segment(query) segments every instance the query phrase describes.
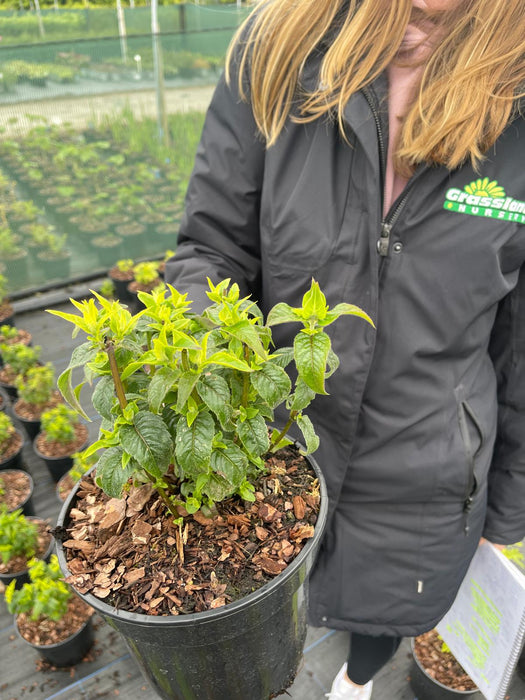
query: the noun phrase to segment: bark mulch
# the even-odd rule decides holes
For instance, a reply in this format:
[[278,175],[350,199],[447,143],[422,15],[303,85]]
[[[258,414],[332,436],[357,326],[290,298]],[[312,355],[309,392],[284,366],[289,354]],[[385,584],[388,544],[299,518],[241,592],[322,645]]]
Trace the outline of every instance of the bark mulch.
[[285,449],[268,459],[269,474],[261,475],[256,484],[256,500],[253,504],[235,496],[217,504],[217,515],[208,518],[200,511],[189,517],[182,508],[180,514],[185,515],[183,525],[177,525],[149,484],[131,488],[122,499],[109,498],[95,485],[92,473],[82,478],[66,530],[55,534],[63,540],[71,574],[66,580],[81,594],[89,593],[120,609],[153,615],[174,615],[214,609],[241,598],[265,584],[286,568],[313,535],[320,502],[319,483],[308,462],[293,449]]
[[0,495],[0,504],[6,505],[8,511],[13,511],[22,505],[27,499],[31,492],[31,479],[29,475],[22,470],[14,469],[16,470],[8,470],[0,471],[0,487],[3,491]]
[[47,618],[41,618],[35,621],[31,620],[27,614],[23,613],[17,615],[16,620],[18,629],[22,637],[32,644],[40,646],[46,646],[59,643],[66,640],[78,631],[89,619],[95,611],[74,594],[68,603],[68,609],[66,614],[58,621],[54,621]]
[[457,691],[465,691],[474,690],[478,688],[449,650],[445,652],[442,648],[444,642],[435,629],[414,638],[414,649],[419,661],[429,675],[442,684]]

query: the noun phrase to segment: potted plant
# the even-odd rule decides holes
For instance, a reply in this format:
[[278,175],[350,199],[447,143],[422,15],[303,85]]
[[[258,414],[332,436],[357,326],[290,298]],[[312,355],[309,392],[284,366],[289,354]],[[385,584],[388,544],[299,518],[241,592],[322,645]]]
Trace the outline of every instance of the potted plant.
[[169,249],[165,251],[163,259],[158,265],[158,273],[160,277],[164,280],[164,275],[166,262],[174,255],[175,255],[175,251]]
[[[0,325],[0,345],[3,344],[11,345],[16,344],[30,345],[32,341],[31,333],[23,329],[6,324]],[[1,353],[0,352],[0,366],[4,365]]]
[[155,261],[146,261],[136,264],[133,268],[133,273],[134,277],[133,281],[129,283],[127,289],[132,298],[135,307],[141,307],[140,297],[138,295],[139,292],[149,292],[158,287],[164,285],[163,281],[159,275],[158,270],[158,263]]
[[18,376],[15,382],[18,398],[13,407],[13,411],[16,417],[23,425],[30,440],[33,440],[40,430],[41,416],[43,412],[55,406],[61,402],[61,397],[55,386],[55,373],[52,363],[30,367],[25,375]]
[[49,233],[42,239],[42,249],[37,253],[37,257],[39,265],[43,271],[46,280],[68,277],[70,272],[71,252],[66,248],[67,234],[60,235]]
[[85,452],[78,452],[72,455],[73,459],[73,464],[69,471],[60,478],[56,486],[56,493],[59,501],[63,503],[75,485],[97,462],[97,458],[96,453],[86,456]]
[[123,239],[119,236],[110,232],[103,235],[94,237],[91,242],[91,246],[97,256],[98,261],[102,266],[107,267],[111,266],[120,257],[122,250]]
[[33,558],[29,563],[29,581],[17,589],[14,581],[9,584],[5,592],[5,598],[9,612],[15,615],[15,628],[20,637],[41,655],[43,659],[56,667],[71,666],[81,661],[92,645],[94,640],[92,622],[93,610],[77,597],[73,595],[69,586],[64,582],[56,555],[52,555],[49,563]]
[[0,259],[7,263],[11,279],[18,282],[27,280],[27,261],[28,255],[26,250],[22,248],[17,239],[7,224],[0,226]]
[[0,505],[0,582],[7,586],[12,581],[16,581],[15,586],[20,586],[29,579],[28,574],[28,562],[34,557],[47,560],[53,551],[54,541],[48,530],[48,523],[43,519],[25,516],[20,509],[9,512],[5,505]]
[[435,629],[416,637],[412,641],[412,650],[413,660],[411,669],[410,680],[411,687],[420,700],[457,700],[468,697],[472,700],[476,699],[482,700],[482,696],[477,687],[455,658],[446,644]]
[[19,468],[22,450],[24,442],[22,434],[15,427],[12,420],[8,414],[4,412],[0,412],[0,470]]
[[72,455],[86,447],[88,439],[88,431],[86,425],[80,421],[76,412],[64,404],[60,404],[43,412],[41,416],[41,429],[34,439],[33,444],[34,451],[45,463],[55,483],[72,467],[73,461]]
[[0,504],[6,507],[9,513],[20,508],[25,516],[34,516],[35,514],[32,498],[34,487],[33,479],[29,473],[20,469],[7,469],[0,472]]
[[134,280],[134,274],[133,269],[135,264],[133,260],[129,258],[127,259],[121,259],[117,260],[114,266],[108,271],[108,275],[114,284],[116,296],[121,302],[131,301],[133,298],[127,288],[129,283]]
[[8,282],[6,277],[0,273],[0,322],[4,325],[14,325],[14,310],[8,298]]
[[22,343],[15,343],[11,344],[1,343],[0,350],[4,365],[0,367],[0,385],[8,394],[12,399],[17,397],[16,381],[17,377],[22,376],[32,367],[37,365],[39,361],[41,350],[41,346],[28,346]]
[[[318,439],[305,410],[317,393],[325,393],[325,379],[338,366],[325,327],[345,313],[371,320],[357,307],[343,303],[330,310],[316,282],[304,296],[302,306],[294,309],[283,303],[273,308],[265,325],[256,306],[226,280],[215,286],[210,281],[209,306],[200,316],[191,313],[191,303],[173,287],[139,295],[145,309],[134,316],[121,304],[100,298],[72,302],[81,315],[50,311],[86,333],[88,340],[78,348],[57,382],[67,401],[85,416],[71,378],[74,370],[82,366],[89,380],[99,377],[91,401],[103,418],[100,437],[85,453],[103,451],[93,472],[79,481],[62,510],[57,524],[63,536],[56,550],[67,582],[123,635],[157,692],[163,697],[183,697],[191,687],[195,697],[262,700],[280,692],[293,682],[302,654],[306,629],[306,580],[327,514],[326,491],[322,474],[311,458],[305,459],[286,436],[294,422],[303,433],[307,453],[317,449]],[[303,325],[292,348],[271,351],[271,325],[292,322]],[[284,404],[290,413],[286,425],[272,428],[275,407]],[[284,367],[294,359],[297,377],[293,384]],[[95,562],[99,572],[108,565],[107,577],[91,577]]]

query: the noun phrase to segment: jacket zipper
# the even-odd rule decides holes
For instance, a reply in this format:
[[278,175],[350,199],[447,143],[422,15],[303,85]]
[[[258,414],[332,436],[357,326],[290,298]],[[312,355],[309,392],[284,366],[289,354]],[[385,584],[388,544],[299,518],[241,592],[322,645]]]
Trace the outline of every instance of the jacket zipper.
[[[413,185],[413,181],[410,181],[406,186],[402,197],[393,211],[388,213],[386,217],[382,217],[380,235],[376,245],[378,253],[382,259],[380,265],[380,272],[385,258],[388,257],[390,243],[391,231],[405,205]],[[378,139],[378,143],[380,159],[381,202],[381,206],[383,205],[385,181],[386,161],[386,153],[385,144],[380,117],[373,97],[369,88],[365,87],[363,93],[373,116],[375,122]]]

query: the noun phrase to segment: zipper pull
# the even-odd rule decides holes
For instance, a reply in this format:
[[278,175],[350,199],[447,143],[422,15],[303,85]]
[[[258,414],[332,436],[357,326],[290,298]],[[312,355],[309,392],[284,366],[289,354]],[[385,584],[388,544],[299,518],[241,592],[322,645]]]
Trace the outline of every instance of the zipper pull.
[[381,235],[377,242],[377,250],[380,256],[385,257],[388,255],[389,247],[390,236],[392,225],[386,222],[382,222],[381,227]]

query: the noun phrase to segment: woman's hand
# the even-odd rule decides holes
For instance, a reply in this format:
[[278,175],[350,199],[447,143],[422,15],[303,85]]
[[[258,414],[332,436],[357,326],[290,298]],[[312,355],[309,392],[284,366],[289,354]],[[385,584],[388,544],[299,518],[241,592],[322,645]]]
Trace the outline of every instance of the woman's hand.
[[482,544],[483,542],[487,542],[492,545],[499,550],[502,551],[506,548],[507,545],[498,544],[489,542],[490,541],[485,539],[487,538],[482,537],[479,544]]

